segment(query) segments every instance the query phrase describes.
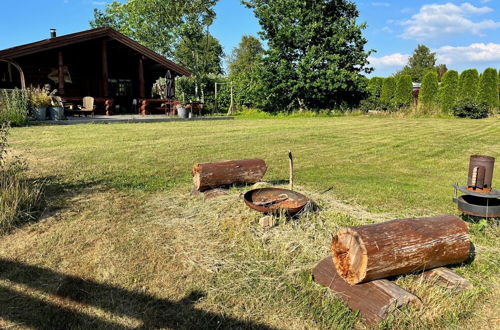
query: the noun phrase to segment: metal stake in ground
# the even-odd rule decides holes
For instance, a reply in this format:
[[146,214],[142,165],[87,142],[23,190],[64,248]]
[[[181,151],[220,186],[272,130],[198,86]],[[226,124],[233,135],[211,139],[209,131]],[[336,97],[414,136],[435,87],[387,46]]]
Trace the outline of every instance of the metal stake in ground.
[[291,151],[288,152],[289,162],[289,180],[290,190],[293,191],[293,169],[294,171],[293,164],[293,156]]

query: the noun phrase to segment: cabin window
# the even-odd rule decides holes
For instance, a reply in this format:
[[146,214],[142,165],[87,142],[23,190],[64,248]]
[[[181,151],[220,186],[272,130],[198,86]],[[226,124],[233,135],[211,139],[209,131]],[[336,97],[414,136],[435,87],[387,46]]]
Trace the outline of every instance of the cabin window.
[[123,96],[132,96],[132,80],[128,79],[109,79],[108,82],[108,86],[110,94],[111,95],[118,97]]

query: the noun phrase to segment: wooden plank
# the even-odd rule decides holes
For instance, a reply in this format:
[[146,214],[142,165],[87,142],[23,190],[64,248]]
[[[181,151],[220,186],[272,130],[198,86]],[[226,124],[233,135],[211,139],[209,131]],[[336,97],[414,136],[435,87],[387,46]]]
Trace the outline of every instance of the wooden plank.
[[65,89],[64,70],[64,60],[62,51],[59,51],[58,54],[58,91],[59,95],[65,95]]
[[139,97],[144,98],[145,96],[145,89],[144,70],[144,60],[142,55],[139,59],[138,71],[139,79]]
[[373,325],[383,320],[395,310],[401,306],[410,305],[418,307],[422,305],[421,300],[416,296],[404,290],[392,282],[385,280],[377,280],[361,284],[351,285],[346,282],[339,276],[337,272],[331,256],[322,260],[313,270],[313,279],[316,283],[328,288],[338,297],[342,299],[353,311],[358,311],[368,325]]
[[422,276],[426,279],[432,281],[441,286],[459,291],[459,292],[467,290],[474,288],[473,287],[472,283],[465,278],[459,275],[450,269],[446,267],[439,267],[422,273]]
[[101,61],[102,75],[101,80],[102,92],[102,96],[106,97],[109,96],[109,92],[108,81],[109,77],[108,66],[108,57],[107,40],[103,39],[101,42]]
[[461,263],[468,259],[471,253],[471,246],[467,224],[461,219],[453,215],[442,215],[433,217],[400,219],[369,225],[345,228],[338,231],[332,240],[332,252],[338,274],[351,284],[355,284],[407,273]]

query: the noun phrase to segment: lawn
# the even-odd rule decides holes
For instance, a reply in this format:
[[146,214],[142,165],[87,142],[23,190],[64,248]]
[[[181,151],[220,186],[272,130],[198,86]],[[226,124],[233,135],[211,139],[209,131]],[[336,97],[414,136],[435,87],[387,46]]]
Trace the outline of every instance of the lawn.
[[[29,160],[31,178],[46,181],[47,207],[39,221],[24,226],[0,238],[0,327],[29,328],[57,327],[66,328],[261,328],[300,329],[365,327],[355,313],[310,280],[310,272],[316,263],[329,253],[330,235],[343,226],[372,223],[402,217],[459,214],[451,200],[453,192],[451,183],[466,183],[469,155],[477,153],[494,156],[500,162],[500,124],[499,120],[409,119],[364,116],[329,118],[251,119],[230,121],[57,126],[35,126],[12,129],[12,149]],[[396,283],[421,297],[426,307],[419,310],[407,308],[383,324],[380,328],[485,328],[498,326],[498,273],[500,261],[500,230],[497,222],[467,218],[477,253],[475,262],[455,269],[474,283],[474,290],[459,294],[425,284],[416,276],[399,277]],[[206,201],[190,194],[192,165],[197,162],[259,157],[266,160],[269,168],[265,181],[276,183],[288,179],[287,151],[294,153],[297,189],[311,196],[321,207],[320,211],[291,221],[281,219],[277,227],[267,231],[258,225],[259,214],[246,208],[238,196],[246,189],[233,187],[228,195]],[[493,184],[500,185],[498,172]]]

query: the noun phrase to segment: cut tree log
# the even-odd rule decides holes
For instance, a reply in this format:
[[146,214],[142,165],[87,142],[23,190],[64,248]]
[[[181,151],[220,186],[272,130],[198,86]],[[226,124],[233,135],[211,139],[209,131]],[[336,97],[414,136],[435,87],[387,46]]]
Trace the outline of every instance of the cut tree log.
[[353,284],[444,266],[463,262],[468,259],[472,251],[466,223],[456,216],[450,215],[444,215],[435,217],[402,219],[364,226],[344,228],[338,231],[332,240],[332,252],[337,271],[348,283]]
[[247,159],[245,160],[240,160],[220,162],[195,164],[192,170],[194,189],[202,191],[228,185],[239,184],[253,184],[259,182],[265,174],[267,170],[267,167],[263,159]]
[[320,262],[313,270],[313,280],[317,283],[330,289],[334,294],[340,298],[354,311],[359,311],[366,323],[371,326],[385,319],[391,313],[398,308],[405,305],[412,305],[418,307],[422,305],[421,300],[416,296],[404,290],[392,282],[387,280],[377,280],[356,285],[351,285],[344,281],[337,273],[331,257],[327,257]]
[[465,278],[459,275],[450,269],[445,267],[439,267],[422,273],[422,276],[426,279],[436,282],[440,286],[455,290],[459,292],[462,291],[472,289],[473,287],[472,283]]

